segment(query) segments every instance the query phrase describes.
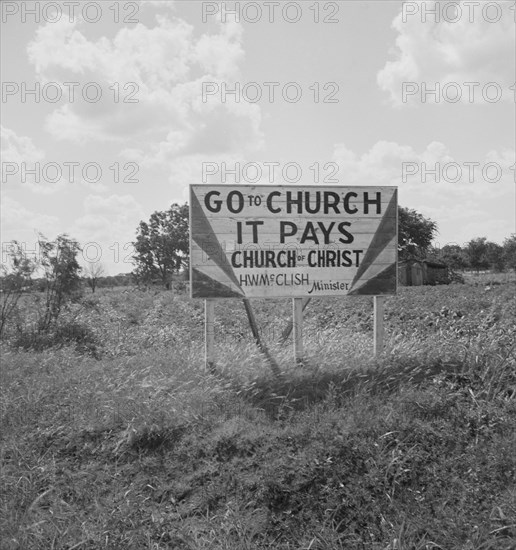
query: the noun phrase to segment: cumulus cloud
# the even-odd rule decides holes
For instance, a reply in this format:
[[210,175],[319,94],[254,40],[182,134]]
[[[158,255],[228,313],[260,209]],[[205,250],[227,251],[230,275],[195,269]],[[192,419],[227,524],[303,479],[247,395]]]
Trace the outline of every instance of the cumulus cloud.
[[202,82],[231,83],[236,81],[244,58],[242,26],[236,23],[218,24],[215,31],[196,36],[192,25],[172,15],[156,14],[156,26],[148,27],[140,23],[130,28],[123,28],[112,38],[102,37],[94,41],[87,39],[82,31],[80,21],[61,20],[57,23],[42,25],[28,48],[28,56],[39,78],[47,82],[76,82],[74,102],[56,108],[47,118],[46,128],[55,138],[80,141],[97,140],[124,142],[128,148],[147,149],[147,143],[162,142],[157,151],[165,149],[170,157],[186,154],[260,147],[262,136],[260,130],[261,114],[259,106],[233,100],[202,102]]
[[65,184],[54,167],[44,163],[45,153],[35,146],[31,138],[26,136],[19,136],[11,129],[1,126],[2,184],[7,185],[14,184],[21,185],[35,193],[47,195],[52,194],[63,188]]
[[84,200],[84,214],[78,218],[74,224],[73,233],[80,241],[93,240],[104,241],[126,239],[128,235],[133,235],[140,220],[144,218],[144,212],[137,200],[131,195],[113,195],[108,196],[90,195]]
[[160,8],[172,10],[176,10],[176,4],[175,0],[139,0],[142,8],[152,7],[155,8]]
[[23,162],[27,162],[34,163],[40,161],[44,158],[44,152],[35,146],[30,137],[23,136],[19,136],[12,130],[0,125],[1,149],[2,162],[10,162],[20,164]]
[[[428,144],[425,149],[419,152],[409,145],[401,145],[395,142],[379,141],[373,145],[369,151],[358,155],[341,142],[334,146],[333,160],[339,165],[340,174],[345,176],[346,184],[367,185],[398,185],[406,189],[417,189],[423,192],[426,188],[434,192],[439,189],[459,194],[482,194],[486,184],[498,183],[510,185],[515,159],[514,152],[508,149],[487,151],[484,158],[472,159],[464,159],[456,158],[445,144],[435,141]],[[500,193],[504,185],[499,185]]]
[[[391,25],[397,33],[395,46],[392,50],[393,60],[387,61],[377,76],[378,86],[388,94],[393,105],[400,106],[406,102],[436,102],[435,96],[423,93],[425,89],[438,89],[439,103],[459,101],[473,103],[485,102],[496,98],[498,90],[502,92],[501,100],[513,100],[514,92],[509,89],[514,82],[514,54],[515,48],[514,15],[510,8],[511,2],[486,3],[492,6],[486,10],[482,3],[470,2],[439,2],[426,0],[422,2],[405,2]],[[496,83],[500,87],[483,88],[490,82]]]
[[[379,141],[372,146],[370,150],[359,156],[342,143],[336,144],[334,148],[333,160],[338,163],[341,174],[345,174],[346,182],[350,184],[397,185],[404,183],[412,186],[417,180],[422,163],[429,167],[437,163],[446,164],[453,160],[446,146],[439,142],[431,142],[423,151],[418,153],[414,148],[408,145],[401,145],[395,142]],[[411,174],[409,168],[404,169],[407,173],[403,182],[403,166],[410,163],[415,164],[418,171]]]
[[[456,235],[457,239],[466,240],[477,233],[471,229],[475,226],[492,229],[489,238],[500,241],[514,230],[514,174],[515,152],[507,149],[488,151],[482,159],[458,159],[447,146],[440,142],[431,142],[422,150],[418,151],[412,147],[394,142],[379,141],[366,152],[359,155],[341,143],[335,145],[333,159],[339,166],[340,180],[347,185],[398,185],[400,204],[417,210],[437,221],[444,235]],[[498,212],[497,223],[492,223],[492,211]],[[466,229],[466,221],[470,224]]]
[[38,232],[48,236],[57,234],[59,225],[59,221],[57,217],[41,213],[34,211],[8,196],[3,192],[0,205],[2,224],[2,242],[5,243],[15,240],[26,244],[27,251],[35,250],[36,246]]
[[72,225],[70,232],[83,246],[82,258],[83,262],[101,261],[110,273],[126,272],[131,270],[131,258],[134,250],[131,242],[134,238],[136,229],[140,220],[145,219],[146,215],[139,203],[132,195],[117,195],[113,194],[109,196],[91,195],[85,198],[83,205],[83,213]]
[[47,117],[45,123],[45,129],[55,137],[62,141],[76,141],[80,143],[84,143],[92,139],[103,141],[111,141],[115,138],[103,134],[102,129],[102,122],[84,117],[82,117],[68,104],[60,107],[51,112]]

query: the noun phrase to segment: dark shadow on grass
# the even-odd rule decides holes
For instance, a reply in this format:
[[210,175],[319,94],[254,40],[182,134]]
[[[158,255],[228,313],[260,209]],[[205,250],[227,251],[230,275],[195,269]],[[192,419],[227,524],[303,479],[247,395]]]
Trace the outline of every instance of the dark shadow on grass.
[[460,370],[458,364],[446,363],[440,359],[436,359],[432,362],[423,364],[409,358],[393,358],[358,369],[351,370],[344,368],[340,371],[303,373],[275,378],[264,376],[255,379],[248,385],[233,384],[233,390],[254,406],[264,410],[270,419],[281,419],[293,411],[302,411],[326,399],[331,391],[335,405],[339,407],[345,404],[352,398],[360,394],[375,395],[389,395],[399,390],[401,386],[409,386],[417,387],[444,372],[452,374]]

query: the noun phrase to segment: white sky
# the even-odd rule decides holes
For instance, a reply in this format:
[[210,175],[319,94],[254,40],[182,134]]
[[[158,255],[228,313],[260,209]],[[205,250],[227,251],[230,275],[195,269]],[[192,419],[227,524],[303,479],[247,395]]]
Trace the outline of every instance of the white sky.
[[[296,176],[294,166],[301,168],[300,184],[316,184],[314,163],[319,163],[320,184],[328,176],[341,185],[399,185],[399,203],[434,219],[439,225],[438,246],[482,236],[498,243],[515,231],[515,2],[460,2],[460,13],[453,2],[441,2],[433,14],[434,2],[317,2],[240,2],[240,21],[222,9],[233,10],[236,2],[166,1],[75,2],[76,17],[70,17],[71,2],[2,1],[1,57],[2,243],[17,239],[33,250],[38,230],[51,239],[64,231],[85,246],[85,259],[100,259],[110,274],[130,271],[131,246],[139,221],[175,202],[186,202],[188,183],[203,183],[203,163],[214,175],[204,177],[207,183],[221,183],[221,163],[233,170],[239,162],[242,183],[250,183],[257,173],[250,163],[257,163],[263,172],[259,183],[286,184]],[[238,82],[252,100],[260,89],[262,100],[254,102],[229,94],[224,102],[220,89],[234,87]],[[272,183],[269,179],[269,163],[277,162]],[[71,163],[76,163],[74,182],[70,181]],[[220,90],[202,98],[203,83],[207,91]],[[228,172],[226,182],[235,184],[235,176]],[[297,89],[303,94],[298,102],[293,100]],[[421,93],[437,87],[439,94]],[[37,94],[23,93],[38,86]],[[39,184],[30,172],[39,172]],[[103,95],[95,102],[96,89]],[[274,7],[274,21],[268,21]]]

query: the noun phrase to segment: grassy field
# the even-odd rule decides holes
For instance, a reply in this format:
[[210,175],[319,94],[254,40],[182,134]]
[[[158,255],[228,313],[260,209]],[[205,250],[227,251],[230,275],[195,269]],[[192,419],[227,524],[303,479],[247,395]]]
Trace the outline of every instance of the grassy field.
[[472,275],[465,285],[405,288],[386,301],[386,351],[380,359],[372,359],[372,299],[313,300],[306,311],[305,332],[306,362],[301,366],[294,365],[291,346],[277,343],[292,311],[288,300],[252,302],[264,339],[281,368],[277,377],[254,346],[242,302],[227,300],[216,304],[217,372],[204,373],[204,315],[202,302],[191,301],[176,292],[115,289],[88,295],[63,315],[61,333],[46,341],[32,341],[36,349],[28,349],[32,295],[26,296],[17,324],[2,344],[1,389],[1,549],[161,549],[430,550],[514,550],[516,546],[516,286],[513,279],[490,280]]

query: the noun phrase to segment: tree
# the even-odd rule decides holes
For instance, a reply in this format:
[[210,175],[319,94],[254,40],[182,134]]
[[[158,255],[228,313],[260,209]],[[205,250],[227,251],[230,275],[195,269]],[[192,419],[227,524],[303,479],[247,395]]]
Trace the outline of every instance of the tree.
[[446,244],[441,250],[439,255],[439,259],[446,264],[451,268],[455,270],[463,270],[468,267],[468,259],[465,251],[457,244]]
[[505,267],[516,271],[516,232],[509,237],[504,240],[503,247],[503,255]]
[[504,271],[505,265],[504,252],[504,248],[500,245],[496,243],[487,241],[486,246],[486,259],[489,265],[490,269],[496,272],[500,272]]
[[22,246],[17,241],[13,241],[7,251],[8,258],[7,264],[0,267],[1,277],[0,323],[0,335],[2,334],[7,322],[16,310],[18,302],[23,292],[32,285],[32,281],[31,277],[37,268],[37,261],[28,257],[24,251]]
[[488,250],[487,239],[484,237],[469,240],[465,248],[465,249],[468,260],[469,266],[473,269],[477,270],[477,272],[481,269],[489,269],[489,263],[487,255]]
[[188,205],[172,204],[168,210],[161,212],[157,211],[152,214],[148,223],[141,221],[137,230],[137,237],[134,245],[136,252],[134,256],[136,267],[134,272],[138,281],[151,282],[158,278],[166,288],[170,288],[173,273],[178,271],[187,265],[189,246],[189,210]]
[[56,322],[63,306],[68,301],[80,297],[81,287],[80,273],[81,268],[77,260],[77,255],[81,250],[78,242],[64,234],[58,236],[54,242],[50,242],[40,233],[39,243],[41,259],[41,265],[44,270],[45,298],[44,310],[39,319],[38,326],[39,331],[48,331],[53,322]]
[[420,259],[425,257],[433,239],[437,231],[437,223],[425,217],[415,210],[399,207],[398,210],[398,245],[399,259],[404,260],[413,258]]
[[104,268],[100,262],[89,262],[85,269],[85,275],[86,281],[88,285],[91,289],[94,294],[99,282],[99,278],[103,276],[104,272]]

